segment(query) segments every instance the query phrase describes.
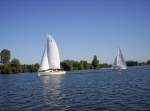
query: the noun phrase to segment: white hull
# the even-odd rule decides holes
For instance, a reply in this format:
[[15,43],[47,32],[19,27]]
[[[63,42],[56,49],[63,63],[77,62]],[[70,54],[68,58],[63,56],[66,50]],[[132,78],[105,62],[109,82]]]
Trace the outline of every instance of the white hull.
[[54,72],[50,71],[46,71],[42,72],[38,72],[39,77],[40,76],[43,76],[46,75],[44,76],[48,75],[46,76],[51,75],[61,75],[66,74],[66,71],[52,71]]
[[126,67],[113,66],[112,69],[121,70],[126,70],[128,68]]

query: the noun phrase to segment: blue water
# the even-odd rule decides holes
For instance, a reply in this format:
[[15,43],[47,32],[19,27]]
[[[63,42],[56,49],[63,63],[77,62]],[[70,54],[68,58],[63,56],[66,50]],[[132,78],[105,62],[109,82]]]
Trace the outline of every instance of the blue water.
[[105,69],[90,71],[72,71],[65,75],[57,76],[37,76],[37,73],[29,73],[10,75],[0,75],[0,111],[59,111],[132,111],[145,111],[150,110],[150,67],[132,67],[125,71],[119,72],[109,69]]

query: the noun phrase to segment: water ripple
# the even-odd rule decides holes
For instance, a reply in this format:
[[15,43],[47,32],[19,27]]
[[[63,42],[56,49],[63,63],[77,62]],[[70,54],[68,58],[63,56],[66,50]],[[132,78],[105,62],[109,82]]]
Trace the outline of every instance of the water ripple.
[[8,75],[0,75],[0,111],[42,111],[100,111],[125,111],[129,110],[136,111],[145,111],[150,110],[150,71],[149,67],[141,67],[139,68],[135,67],[131,67],[127,71],[119,72],[109,69],[104,69],[93,71],[92,70],[88,71],[74,72],[76,71],[70,72],[66,75],[60,76],[44,76],[38,77],[36,73],[30,74]]

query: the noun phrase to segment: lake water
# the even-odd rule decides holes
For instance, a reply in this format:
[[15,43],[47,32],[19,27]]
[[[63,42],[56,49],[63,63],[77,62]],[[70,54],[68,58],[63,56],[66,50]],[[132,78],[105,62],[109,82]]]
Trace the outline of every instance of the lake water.
[[145,111],[150,110],[150,67],[132,67],[127,70],[122,72],[118,72],[110,69],[105,69],[90,71],[77,71],[69,72],[68,74],[59,76],[37,76],[37,73],[29,73],[10,75],[0,75],[0,111],[59,111],[125,111],[129,110],[136,111]]

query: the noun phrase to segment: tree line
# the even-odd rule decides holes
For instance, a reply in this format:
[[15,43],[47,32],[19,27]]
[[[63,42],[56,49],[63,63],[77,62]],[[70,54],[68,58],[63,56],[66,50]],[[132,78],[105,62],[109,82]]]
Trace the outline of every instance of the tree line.
[[137,66],[150,65],[150,60],[149,60],[145,62],[144,61],[142,62],[135,61],[129,60],[130,61],[126,61],[127,66]]
[[0,53],[0,64],[1,62],[0,69],[0,74],[8,74],[17,73],[32,72],[37,72],[39,68],[39,64],[38,63],[36,64],[29,64],[31,65],[25,64],[21,64],[19,60],[20,59],[14,58],[11,60],[10,61],[11,55],[11,54],[10,50],[6,49],[3,49]]
[[74,70],[80,70],[93,69],[97,69],[107,67],[111,67],[111,65],[109,64],[100,64],[100,63],[96,55],[95,54],[91,63],[89,63],[85,60],[78,61],[72,60],[65,60],[62,62],[61,63],[62,70],[63,69],[67,71]]
[[[21,64],[19,60],[20,59],[15,58],[11,60],[10,61],[11,55],[11,54],[10,50],[6,49],[3,49],[0,53],[0,64],[1,62],[0,69],[0,73],[3,74],[19,73],[30,72],[37,72],[39,68],[39,64],[38,63],[29,65],[27,64]],[[78,61],[72,60],[65,60],[61,62],[61,68],[66,71],[74,70],[78,70],[95,69],[105,67],[109,67],[112,65],[104,64],[100,64],[98,59],[96,55],[95,54],[91,63],[89,63],[85,60]]]
[[[0,74],[9,74],[16,73],[33,72],[37,72],[39,68],[39,64],[38,63],[34,64],[21,64],[19,60],[20,59],[14,58],[11,60],[10,57],[11,59],[11,54],[10,50],[6,49],[3,49],[0,53]],[[61,68],[66,71],[75,70],[81,70],[92,69],[96,69],[110,67],[112,66],[109,64],[100,64],[100,62],[96,55],[94,55],[92,60],[91,63],[90,63],[85,60],[76,61],[74,60],[65,60],[61,62]],[[146,61],[148,62],[144,62],[140,63],[136,61],[127,61],[127,66],[131,66],[146,65],[150,65],[150,60]]]

